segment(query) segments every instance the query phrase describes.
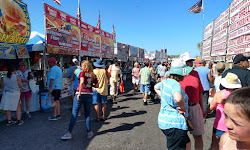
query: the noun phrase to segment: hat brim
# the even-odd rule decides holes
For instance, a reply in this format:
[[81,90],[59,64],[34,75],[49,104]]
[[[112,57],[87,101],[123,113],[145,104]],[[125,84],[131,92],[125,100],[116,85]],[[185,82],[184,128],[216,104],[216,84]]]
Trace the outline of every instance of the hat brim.
[[184,60],[186,62],[187,61],[191,61],[189,60],[195,61],[197,59],[193,58],[189,58]]
[[220,83],[221,83],[222,86],[229,89],[237,89],[242,87],[241,82],[238,78],[238,80],[237,84],[231,84],[225,81],[227,80],[224,78],[222,78]]
[[186,70],[185,73],[183,69],[175,70],[171,70],[170,68],[169,74],[175,74],[179,75],[184,76],[190,73],[193,69],[193,67],[188,67],[190,66],[186,67],[185,66]]
[[101,65],[97,64],[97,62],[94,62],[93,65],[98,68],[106,66],[104,65],[106,64]]

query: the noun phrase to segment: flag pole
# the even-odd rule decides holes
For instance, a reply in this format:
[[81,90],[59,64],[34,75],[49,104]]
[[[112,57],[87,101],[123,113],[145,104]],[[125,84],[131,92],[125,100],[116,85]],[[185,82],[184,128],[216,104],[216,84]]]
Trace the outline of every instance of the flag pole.
[[[100,24],[99,32],[100,32],[100,53],[101,55],[100,56],[102,57],[100,58],[102,60],[103,56],[102,56],[102,33],[101,33],[101,23]],[[100,17],[100,10],[99,10],[99,18],[98,18],[98,22]],[[100,21],[100,22],[102,22]]]
[[[78,21],[79,21],[78,26],[79,26],[79,40],[80,40],[80,45],[79,45],[79,53],[78,54],[79,54],[78,59],[79,61],[78,61],[78,65],[80,66],[80,62],[81,62],[80,50],[81,51],[82,41],[81,41],[81,34],[80,34],[80,29],[81,29],[81,21],[80,18],[78,17]],[[79,0],[78,0],[78,7],[80,6]],[[81,13],[80,13],[80,10],[79,10],[79,15],[78,16],[80,16]],[[78,8],[79,9],[79,8]]]
[[203,46],[204,32],[204,7],[203,3],[204,5],[204,0],[202,0],[203,14],[203,33],[201,45],[202,49],[201,47],[201,51],[200,54],[202,58],[203,50]]

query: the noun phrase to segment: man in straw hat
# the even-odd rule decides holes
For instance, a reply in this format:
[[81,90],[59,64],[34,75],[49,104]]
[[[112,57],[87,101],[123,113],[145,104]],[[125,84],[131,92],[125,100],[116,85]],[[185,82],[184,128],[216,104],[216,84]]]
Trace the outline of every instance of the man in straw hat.
[[[246,69],[249,67],[249,63],[248,61],[250,58],[248,57],[243,56],[245,55],[240,54],[234,57],[236,58],[233,59],[234,67],[233,65],[232,69],[229,69],[223,73],[222,78],[224,78],[227,74],[229,72],[233,73],[237,75],[241,82],[242,87],[245,87],[250,86],[250,72]],[[224,89],[223,86],[220,86],[220,89]]]
[[[194,130],[189,132],[193,135],[195,142],[195,149],[203,149],[203,141],[202,136],[205,132],[204,128],[203,115],[204,111],[203,106],[203,89],[198,72],[193,69],[192,70],[188,75],[187,74],[183,80],[179,82],[182,88],[188,96],[189,97],[188,101],[189,109],[188,107],[189,116],[193,122],[194,126]],[[193,62],[195,59],[196,58],[191,58],[189,53],[187,52],[183,54],[182,53],[181,57],[184,62],[185,60],[186,65],[190,67],[193,67]]]

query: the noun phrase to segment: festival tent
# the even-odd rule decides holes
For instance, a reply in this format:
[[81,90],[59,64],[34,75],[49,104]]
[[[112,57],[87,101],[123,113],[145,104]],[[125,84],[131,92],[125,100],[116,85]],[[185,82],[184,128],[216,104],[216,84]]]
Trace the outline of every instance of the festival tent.
[[45,41],[45,35],[42,34],[36,31],[32,31],[30,37],[30,38],[26,45],[27,45],[27,48],[29,52],[34,51],[43,51],[45,48],[46,39]]

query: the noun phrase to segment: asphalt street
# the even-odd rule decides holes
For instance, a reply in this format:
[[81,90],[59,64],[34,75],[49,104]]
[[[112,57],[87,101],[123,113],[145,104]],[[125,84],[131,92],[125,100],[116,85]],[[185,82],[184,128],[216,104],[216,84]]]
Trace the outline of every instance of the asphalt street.
[[[149,101],[149,105],[145,106],[144,105],[140,94],[133,95],[131,79],[127,79],[125,83],[125,93],[118,95],[117,104],[107,103],[107,120],[103,122],[98,122],[94,121],[95,115],[94,111],[92,107],[92,119],[91,124],[94,134],[93,138],[89,139],[86,138],[86,128],[84,115],[76,119],[78,119],[72,134],[72,140],[64,141],[59,138],[67,132],[71,115],[71,102],[70,98],[61,99],[61,119],[57,121],[50,121],[47,119],[52,113],[37,112],[31,113],[32,118],[24,118],[24,124],[20,126],[14,125],[8,127],[5,125],[6,121],[0,122],[0,149],[5,150],[86,150],[134,150],[138,149],[145,150],[166,150],[166,139],[164,135],[157,125],[157,118],[160,106],[160,101],[156,100],[155,102]],[[215,117],[209,117],[205,124],[205,130],[206,132],[203,137],[204,143],[204,149],[208,149],[211,143],[212,125]],[[193,148],[193,138],[190,136],[192,143],[192,150]]]

